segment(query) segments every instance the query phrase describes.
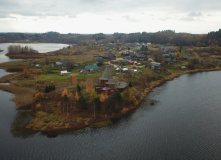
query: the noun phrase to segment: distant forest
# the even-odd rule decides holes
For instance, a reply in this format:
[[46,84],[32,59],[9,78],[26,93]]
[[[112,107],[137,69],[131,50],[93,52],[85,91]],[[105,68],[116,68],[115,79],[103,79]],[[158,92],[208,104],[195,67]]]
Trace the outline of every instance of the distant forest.
[[71,34],[73,33],[66,34],[62,34],[55,32],[50,32],[38,34],[36,33],[0,33],[0,43],[15,42],[32,42],[51,43],[55,43],[78,44],[84,44],[115,43],[129,43],[140,42],[156,44],[172,45],[183,46],[199,46],[203,47],[205,46],[214,45],[221,46],[221,29],[215,32],[211,32],[207,34],[199,34],[179,33],[175,33],[175,31],[169,30],[161,31],[154,33],[149,33],[145,32],[139,33],[131,33],[127,34],[123,33],[105,34],[101,33],[95,34]]

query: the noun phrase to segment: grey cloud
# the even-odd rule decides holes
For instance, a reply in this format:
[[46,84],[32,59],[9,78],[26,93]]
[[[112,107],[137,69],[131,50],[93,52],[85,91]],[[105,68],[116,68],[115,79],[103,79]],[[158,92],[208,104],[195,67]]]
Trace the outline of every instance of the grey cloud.
[[203,14],[200,12],[190,12],[187,16],[181,17],[180,20],[189,21],[193,21],[198,20],[199,21],[202,16],[203,18]]
[[15,0],[1,0],[0,2],[0,6],[3,7],[12,6],[19,5],[19,3]]
[[139,20],[137,18],[133,17],[126,15],[128,16],[121,16],[128,21],[133,22],[138,22]]
[[200,12],[190,12],[188,15],[188,16],[193,17],[201,17],[202,15],[202,13]]
[[[160,11],[183,12],[189,12],[189,17],[197,17],[202,16],[202,12],[194,12],[199,10],[203,12],[205,11],[216,10],[220,11],[221,1],[219,0],[210,0],[208,3],[208,0],[176,0],[178,1],[170,0],[165,1],[161,0],[135,0],[137,1],[131,0],[113,0],[109,1],[95,0],[76,0],[72,1],[64,0],[40,0],[31,2],[24,0],[0,0],[0,12],[4,10],[3,15],[1,12],[0,15],[2,17],[6,17],[10,14],[17,14],[25,16],[63,16],[76,17],[78,14],[87,12],[88,13],[107,14],[111,14],[110,15],[114,13],[119,14],[123,14],[126,12],[131,12],[131,13],[139,11],[151,11],[156,12]],[[136,21],[136,18],[128,17],[123,17],[129,20]]]
[[181,18],[180,19],[180,20],[187,21],[193,21],[195,19],[191,17],[183,17]]

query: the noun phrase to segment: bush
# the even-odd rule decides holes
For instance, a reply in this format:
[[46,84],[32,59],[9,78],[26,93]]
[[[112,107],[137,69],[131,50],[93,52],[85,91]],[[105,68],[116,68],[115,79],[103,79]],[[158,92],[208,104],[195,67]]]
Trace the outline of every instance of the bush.
[[46,86],[45,89],[45,93],[49,93],[51,91],[55,90],[55,85],[48,85],[50,86]]
[[195,69],[195,64],[193,62],[189,62],[187,66],[189,69]]

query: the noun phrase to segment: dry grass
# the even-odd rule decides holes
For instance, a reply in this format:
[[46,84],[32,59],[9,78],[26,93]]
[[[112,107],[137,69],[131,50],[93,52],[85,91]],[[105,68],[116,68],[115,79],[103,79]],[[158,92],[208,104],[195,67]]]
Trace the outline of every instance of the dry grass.
[[12,78],[17,74],[8,74],[10,75],[6,75],[2,77],[0,77],[0,83],[9,83],[11,78]]
[[16,106],[16,108],[18,108],[28,106],[32,104],[33,102],[33,95],[34,95],[36,91],[34,89],[22,87],[18,87],[13,85],[0,85],[0,89],[6,91],[11,92],[16,95],[11,99],[15,102]]
[[211,57],[213,58],[220,59],[221,59],[221,55],[212,55]]
[[62,55],[58,56],[51,60],[55,62],[56,61],[69,61],[80,64],[82,63],[86,63],[93,62],[93,55],[91,54],[86,54],[88,55],[80,54],[82,55],[78,55],[66,56]]
[[207,57],[211,56],[211,54],[206,52],[200,52],[199,55],[201,57]]
[[12,58],[25,59],[40,58],[44,58],[47,56],[43,54],[5,54],[9,57]]
[[11,72],[16,72],[23,71],[24,68],[28,68],[26,67],[29,66],[29,61],[24,61],[24,60],[22,61],[18,61],[8,62],[2,63],[0,64],[0,68],[6,69],[6,71]]

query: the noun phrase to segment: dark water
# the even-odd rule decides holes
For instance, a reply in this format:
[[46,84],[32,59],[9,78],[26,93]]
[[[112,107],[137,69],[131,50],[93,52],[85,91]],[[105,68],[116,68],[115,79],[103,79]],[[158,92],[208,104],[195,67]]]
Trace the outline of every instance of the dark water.
[[[90,128],[86,128],[82,130],[65,133],[53,138],[48,137],[39,133],[33,133],[25,131],[19,127],[29,118],[26,112],[21,110],[17,111],[14,109],[14,105],[9,99],[11,94],[0,91],[0,122],[0,159],[52,159],[77,159],[81,160],[90,159],[126,159],[166,159],[170,160],[185,159],[221,159],[221,84],[219,81],[221,78],[221,72],[217,71],[184,75],[157,88],[150,94],[140,108],[133,113],[114,122],[113,124],[106,127],[96,129]],[[150,106],[148,102],[151,98],[158,102],[153,106]]]

